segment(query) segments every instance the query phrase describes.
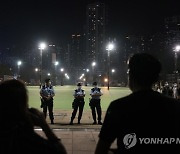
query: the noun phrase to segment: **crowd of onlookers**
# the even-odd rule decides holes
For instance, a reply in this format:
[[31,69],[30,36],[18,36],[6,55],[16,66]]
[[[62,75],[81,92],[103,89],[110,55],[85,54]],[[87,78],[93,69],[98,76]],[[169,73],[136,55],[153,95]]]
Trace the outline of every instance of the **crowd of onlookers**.
[[154,90],[167,96],[172,97],[176,99],[180,99],[180,84],[175,82],[170,84],[171,83],[166,82],[163,84],[158,83],[154,85]]

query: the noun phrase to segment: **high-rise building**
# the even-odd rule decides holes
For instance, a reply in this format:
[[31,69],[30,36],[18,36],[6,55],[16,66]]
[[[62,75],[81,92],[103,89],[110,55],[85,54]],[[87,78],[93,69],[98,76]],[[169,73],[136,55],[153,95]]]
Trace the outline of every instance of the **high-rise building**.
[[[170,68],[169,70],[172,70],[168,72],[173,72],[172,74],[168,74],[166,77],[166,79],[169,83],[173,82],[177,82],[178,79],[179,81],[180,64],[179,58],[179,54],[176,54],[175,50],[176,46],[180,44],[180,15],[176,16],[172,16],[168,17],[165,18],[165,29],[166,35],[165,39],[166,39],[165,43],[166,43],[165,49],[167,50],[168,60],[171,61],[172,61],[172,65],[169,65],[170,64],[166,62],[167,67],[165,67],[167,71],[167,68]],[[170,67],[171,66],[171,68]]]
[[74,76],[75,81],[71,81],[74,83],[76,82],[76,79],[78,79],[80,75],[80,72],[81,74],[84,66],[85,58],[85,54],[83,48],[82,37],[84,37],[79,34],[73,34],[71,37],[71,39],[68,46],[68,55],[69,59],[67,64],[68,64],[70,65],[66,66],[68,69],[70,73],[71,71],[71,76]]
[[165,18],[165,23],[166,33],[167,39],[166,44],[169,46],[173,46],[180,42],[180,16],[171,16],[173,17],[169,17]]
[[82,69],[83,65],[82,66],[84,59],[83,60],[84,55],[82,49],[82,36],[79,34],[73,34],[71,40],[71,44],[70,49],[71,53],[69,54],[71,54],[70,58],[70,62],[71,66],[76,66],[76,68],[81,69]]
[[86,60],[89,64],[93,61],[95,61],[98,63],[99,69],[101,69],[103,68],[99,65],[103,65],[105,50],[104,42],[105,42],[105,20],[105,5],[104,3],[96,2],[91,4],[90,3],[87,7],[86,14],[86,59],[88,60]]

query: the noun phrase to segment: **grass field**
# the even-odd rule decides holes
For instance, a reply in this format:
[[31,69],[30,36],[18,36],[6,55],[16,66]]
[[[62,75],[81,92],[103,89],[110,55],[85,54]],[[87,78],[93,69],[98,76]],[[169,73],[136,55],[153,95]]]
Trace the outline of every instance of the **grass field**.
[[[56,94],[54,98],[54,109],[60,109],[67,110],[72,109],[72,105],[74,89],[76,89],[76,86],[56,86],[58,87],[54,87],[55,93]],[[118,98],[120,98],[127,95],[131,93],[129,89],[124,87],[110,87],[110,89],[108,92],[107,87],[102,87],[103,96],[101,98],[101,102],[102,110],[106,110],[109,105],[110,102]],[[27,89],[28,89],[29,97],[29,106],[31,107],[40,108],[40,99],[39,92],[40,90],[38,86],[28,86]],[[89,106],[90,90],[93,87],[82,87],[85,91],[86,94],[85,99],[85,105],[84,109],[86,110],[90,110]]]

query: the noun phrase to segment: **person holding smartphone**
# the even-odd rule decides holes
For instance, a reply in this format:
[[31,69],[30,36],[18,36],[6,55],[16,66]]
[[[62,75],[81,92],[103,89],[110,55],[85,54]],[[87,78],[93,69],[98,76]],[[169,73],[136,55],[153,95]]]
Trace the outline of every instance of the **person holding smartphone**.
[[[28,97],[27,90],[23,82],[16,80],[8,80],[0,83],[0,98],[6,98],[6,101],[0,105],[0,120],[1,124],[0,131],[0,154],[11,153],[26,153],[31,154],[38,153],[49,154],[47,153],[56,154],[65,154],[67,153],[65,148],[61,142],[61,140],[56,136],[47,123],[44,116],[42,112],[34,108],[29,109],[28,104]],[[46,136],[46,139],[42,137],[35,132],[34,127],[40,127]]]

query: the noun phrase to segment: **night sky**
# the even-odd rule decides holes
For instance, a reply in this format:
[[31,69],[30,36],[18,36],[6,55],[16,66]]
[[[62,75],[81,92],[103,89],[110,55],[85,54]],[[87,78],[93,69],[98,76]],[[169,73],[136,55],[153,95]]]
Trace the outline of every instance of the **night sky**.
[[[88,2],[94,2],[90,0],[44,0],[46,1],[38,0],[35,1],[31,0],[26,0],[22,1],[18,0],[7,1],[1,1],[0,8],[0,48],[6,47],[10,47],[17,44],[27,45],[29,42],[33,43],[37,42],[41,40],[51,41],[64,43],[70,38],[71,34],[76,33],[82,33],[83,29],[86,19],[86,6]],[[120,36],[134,34],[140,34],[153,33],[161,30],[164,22],[164,17],[175,15],[180,15],[180,10],[178,6],[178,0],[134,0],[103,0],[108,7],[108,32],[113,36]]]

